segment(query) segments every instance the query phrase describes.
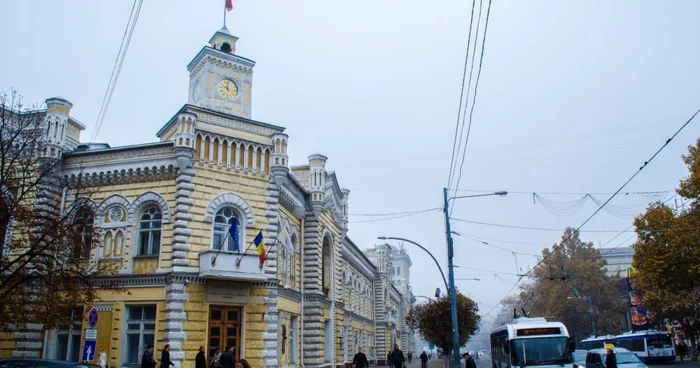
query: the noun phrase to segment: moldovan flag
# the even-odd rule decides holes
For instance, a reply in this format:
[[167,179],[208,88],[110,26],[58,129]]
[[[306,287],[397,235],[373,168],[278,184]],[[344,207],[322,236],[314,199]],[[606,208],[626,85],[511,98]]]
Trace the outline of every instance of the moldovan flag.
[[286,219],[280,231],[278,236],[278,240],[283,244],[285,248],[289,253],[293,253],[294,249],[293,245],[291,241],[291,235],[290,237],[291,231],[288,219],[287,221]]
[[225,6],[227,11],[231,11],[233,8],[232,0],[226,0]]
[[261,266],[264,263],[267,258],[266,250],[263,238],[262,231],[260,231],[257,235],[254,240],[254,244],[256,245],[256,249],[259,256]]

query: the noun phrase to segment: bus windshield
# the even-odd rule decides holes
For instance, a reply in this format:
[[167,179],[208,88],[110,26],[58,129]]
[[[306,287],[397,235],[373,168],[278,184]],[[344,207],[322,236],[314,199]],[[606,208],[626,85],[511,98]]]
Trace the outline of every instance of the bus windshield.
[[535,365],[564,364],[573,362],[571,352],[569,349],[568,338],[564,337],[543,337],[541,338],[515,339],[511,340],[511,357],[513,366],[531,366]]

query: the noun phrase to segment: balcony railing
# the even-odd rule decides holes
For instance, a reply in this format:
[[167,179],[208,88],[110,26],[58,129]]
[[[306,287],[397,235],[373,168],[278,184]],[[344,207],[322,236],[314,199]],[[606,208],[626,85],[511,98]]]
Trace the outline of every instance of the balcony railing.
[[217,251],[200,252],[199,261],[199,277],[207,279],[254,281],[265,281],[269,278],[264,272],[264,268],[260,268],[259,258],[257,255],[249,254],[251,255],[224,252],[220,252],[217,258]]

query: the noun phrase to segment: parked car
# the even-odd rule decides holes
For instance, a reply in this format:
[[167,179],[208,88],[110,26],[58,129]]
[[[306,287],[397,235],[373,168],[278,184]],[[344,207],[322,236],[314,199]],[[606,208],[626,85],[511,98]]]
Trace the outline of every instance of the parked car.
[[573,353],[573,368],[584,368],[585,366],[585,362],[588,351],[586,350],[575,350]]
[[81,363],[57,360],[24,358],[14,358],[12,359],[0,359],[0,368],[101,368],[100,366],[86,363]]
[[[618,368],[648,368],[635,354],[624,348],[614,348],[613,350],[615,354]],[[588,351],[585,361],[585,368],[605,368],[605,361],[607,353],[606,349],[594,349]]]

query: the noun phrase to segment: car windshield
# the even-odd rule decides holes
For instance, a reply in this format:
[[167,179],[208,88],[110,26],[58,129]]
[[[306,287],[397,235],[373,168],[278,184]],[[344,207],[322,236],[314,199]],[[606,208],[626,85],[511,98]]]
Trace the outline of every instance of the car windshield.
[[573,355],[573,360],[576,361],[584,361],[586,357],[587,352],[585,351],[583,352],[574,352]]
[[616,357],[616,361],[618,364],[633,363],[639,363],[640,361],[638,357],[634,354],[625,352],[615,353]]
[[565,337],[546,337],[542,338],[516,339],[511,341],[511,345],[512,365],[524,366],[573,363],[571,352],[568,347],[568,339]]

